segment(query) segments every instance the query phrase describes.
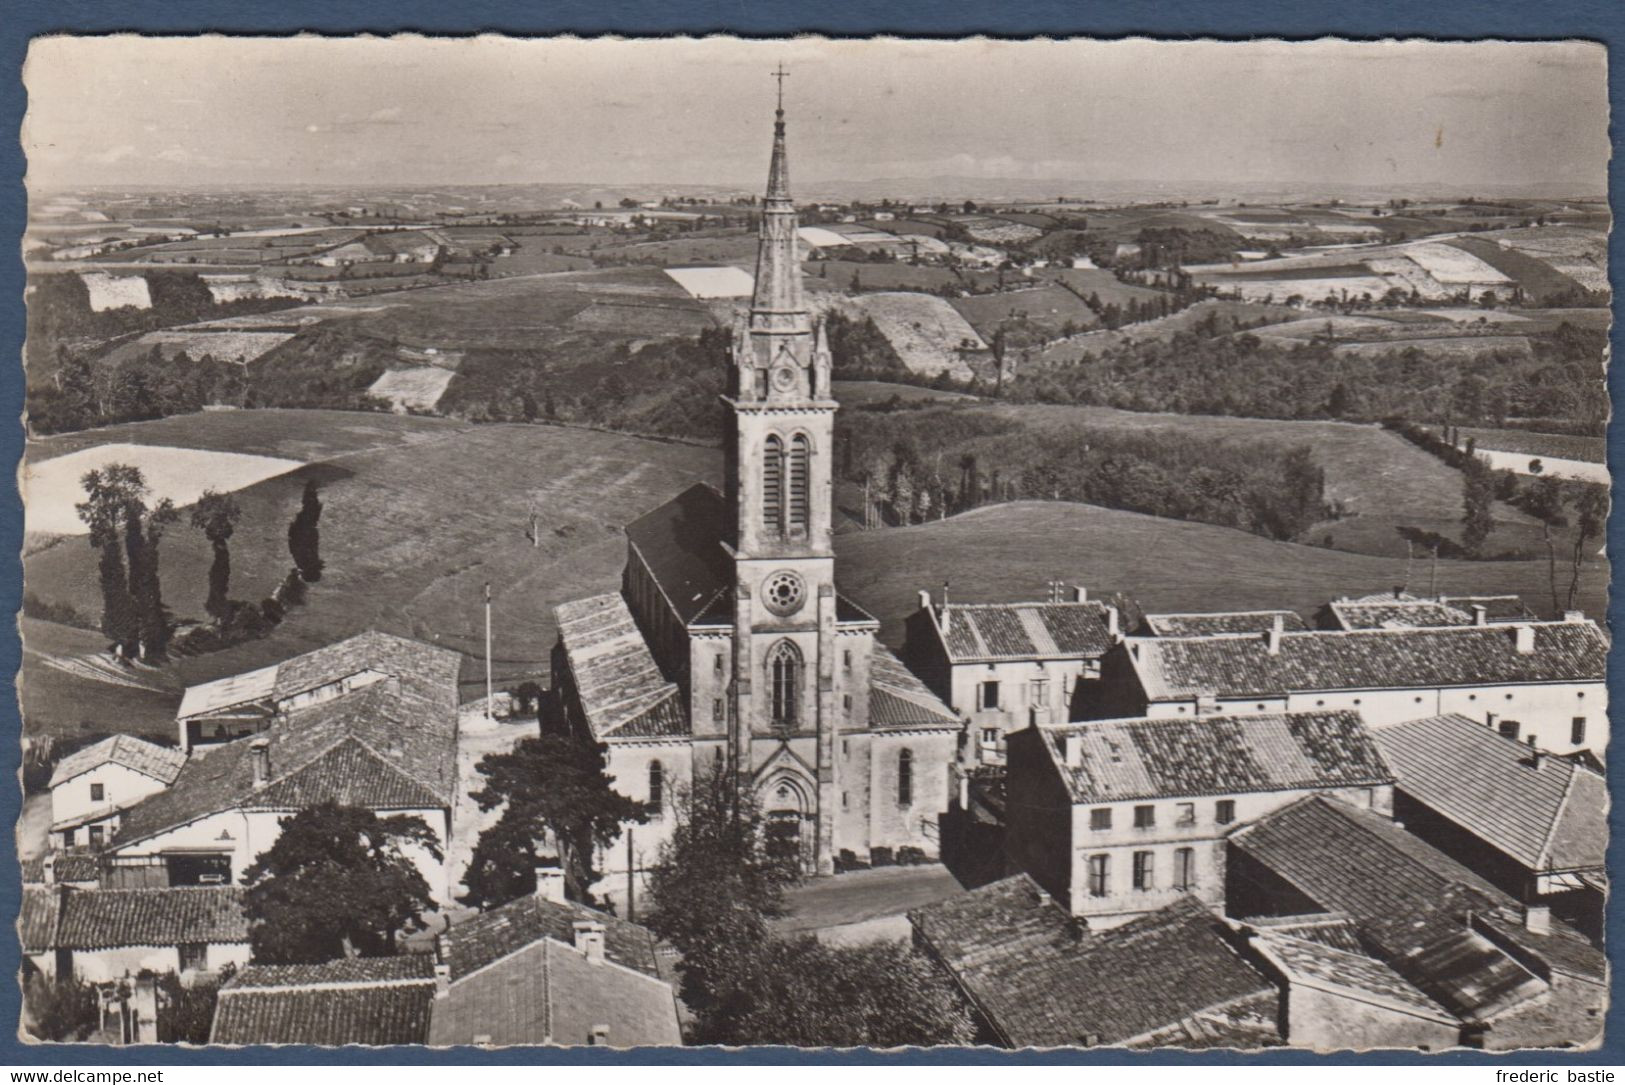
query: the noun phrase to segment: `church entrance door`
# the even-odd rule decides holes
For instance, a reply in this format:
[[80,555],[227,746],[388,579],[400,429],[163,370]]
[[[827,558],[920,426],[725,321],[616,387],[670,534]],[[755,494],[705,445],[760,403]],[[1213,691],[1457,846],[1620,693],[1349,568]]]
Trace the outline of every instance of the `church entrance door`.
[[762,794],[762,800],[767,848],[771,854],[795,859],[805,869],[811,869],[813,846],[815,835],[810,826],[811,816],[808,798],[798,781],[781,777],[769,785]]

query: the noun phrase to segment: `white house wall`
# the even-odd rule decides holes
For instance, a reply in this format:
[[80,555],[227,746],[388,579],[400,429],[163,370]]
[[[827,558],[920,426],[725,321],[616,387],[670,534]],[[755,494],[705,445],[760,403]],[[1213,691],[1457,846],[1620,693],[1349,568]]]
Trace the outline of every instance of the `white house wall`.
[[[52,824],[71,819],[108,816],[121,807],[126,807],[141,799],[164,789],[166,785],[154,778],[116,763],[108,762],[59,784],[51,789]],[[100,784],[104,790],[103,801],[91,800],[92,784]]]

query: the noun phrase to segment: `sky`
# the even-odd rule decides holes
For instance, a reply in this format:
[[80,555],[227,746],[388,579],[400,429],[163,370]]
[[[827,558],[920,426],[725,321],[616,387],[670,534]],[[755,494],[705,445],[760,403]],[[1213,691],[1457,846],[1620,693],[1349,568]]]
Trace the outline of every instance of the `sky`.
[[659,40],[147,37],[38,38],[23,72],[30,100],[23,133],[31,183],[47,188],[97,185],[488,184],[502,183],[713,184],[758,187],[765,168],[775,88],[770,71],[783,61],[793,177],[806,182],[952,177],[1119,181],[1472,185],[1554,183],[1604,190],[1608,153],[1605,51],[1587,43],[1004,41]]

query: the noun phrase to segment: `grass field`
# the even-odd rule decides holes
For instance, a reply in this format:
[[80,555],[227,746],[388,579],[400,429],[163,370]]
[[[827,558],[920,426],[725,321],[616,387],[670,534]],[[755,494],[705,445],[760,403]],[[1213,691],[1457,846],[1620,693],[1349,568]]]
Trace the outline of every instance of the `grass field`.
[[905,402],[929,401],[938,402],[975,402],[976,397],[964,393],[926,388],[914,385],[893,383],[881,381],[836,381],[832,382],[834,397],[844,406],[859,406],[870,403],[887,401],[895,397]]
[[[903,619],[917,608],[918,589],[937,591],[948,580],[952,599],[969,603],[1044,597],[1046,582],[1058,577],[1087,587],[1095,598],[1122,590],[1149,611],[1287,608],[1307,615],[1331,597],[1388,591],[1405,582],[1406,561],[1271,541],[1235,530],[1067,503],[1024,502],[983,508],[935,524],[840,535],[836,569],[843,591],[882,620],[882,637],[893,646],[901,644]],[[1518,592],[1537,613],[1551,610],[1545,565],[1540,562],[1439,562],[1437,590],[1446,594]],[[1578,605],[1593,616],[1604,614],[1607,563],[1594,560],[1584,568]],[[1408,587],[1421,594],[1430,590],[1428,562],[1415,562]]]
[[914,266],[906,264],[876,264],[847,261],[806,261],[803,266],[808,275],[821,280],[827,280],[832,289],[843,290],[851,289],[855,275],[863,291],[935,291],[944,286],[957,288],[962,284],[952,269],[938,266]]
[[906,292],[888,292],[861,295],[850,302],[870,317],[908,369],[913,372],[933,376],[946,370],[961,380],[970,375],[970,368],[956,353],[963,345],[975,349],[985,346],[977,332],[948,301],[931,295]]
[[949,302],[985,340],[989,340],[1000,323],[1013,319],[1023,319],[1052,336],[1059,335],[1066,325],[1089,329],[1099,323],[1094,311],[1074,293],[1059,285],[1048,285],[1034,288],[955,298]]
[[1124,326],[1118,330],[1089,332],[1048,345],[1039,357],[1044,364],[1067,365],[1086,354],[1099,354],[1106,350],[1130,343],[1153,340],[1167,341],[1180,332],[1190,332],[1212,316],[1221,332],[1263,324],[1270,324],[1300,319],[1303,311],[1280,305],[1266,305],[1258,303],[1214,300],[1205,300],[1169,316]]

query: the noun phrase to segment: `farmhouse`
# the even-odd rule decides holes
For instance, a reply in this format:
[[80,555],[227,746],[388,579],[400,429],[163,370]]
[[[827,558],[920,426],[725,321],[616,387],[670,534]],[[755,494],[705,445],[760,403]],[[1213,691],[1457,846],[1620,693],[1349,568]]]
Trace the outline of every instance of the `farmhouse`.
[[1355,709],[1374,727],[1454,712],[1479,720],[1504,734],[1554,753],[1602,752],[1607,745],[1606,639],[1595,623],[1573,615],[1569,620],[1424,628],[1383,628],[1342,631],[1286,632],[1275,626],[1263,635],[1129,638],[1103,658],[1100,696],[1087,713],[1096,718],[1130,716],[1191,717],[1223,714]]
[[[697,485],[631,524],[621,591],[561,605],[552,672],[558,722],[608,745],[610,773],[632,784],[631,795],[664,809],[673,791],[720,761],[757,795],[776,832],[798,843],[809,870],[831,873],[838,853],[907,848],[935,854],[936,816],[946,808],[960,720],[876,639],[879,623],[836,591],[832,539],[834,402],[828,342],[803,301],[782,111],[778,113],[750,313],[735,325],[725,400],[735,435],[726,452],[726,494]],[[605,850],[606,892],[622,893],[670,831],[671,819],[663,815]]]
[[1117,607],[1088,600],[1084,588],[1075,588],[1070,601],[994,604],[934,604],[929,592],[920,591],[920,607],[908,620],[904,657],[912,669],[964,720],[974,745],[970,752],[974,761],[1003,763],[1007,734],[1029,723],[1068,722],[1085,697],[1086,685],[1099,679],[1101,658],[1121,637]]
[[228,886],[132,889],[80,889],[58,883],[24,888],[18,927],[25,957],[47,977],[74,976],[85,982],[105,983],[144,971],[176,973],[186,982],[227,965],[244,965],[250,957],[249,922],[244,910],[245,890]]
[[1225,884],[1224,839],[1231,831],[1311,794],[1330,793],[1384,813],[1392,806],[1392,776],[1358,713],[1343,710],[1191,719],[1136,719],[1028,727],[1011,736],[1006,798],[1006,854],[1011,863],[1027,872],[1093,929],[1106,929],[1170,904],[1188,893],[1210,904],[1223,904]]
[[69,755],[58,762],[50,781],[52,823],[49,837],[53,848],[70,849],[81,843],[99,849],[116,831],[120,811],[173,783],[186,759],[184,752],[127,735],[115,735]]

